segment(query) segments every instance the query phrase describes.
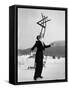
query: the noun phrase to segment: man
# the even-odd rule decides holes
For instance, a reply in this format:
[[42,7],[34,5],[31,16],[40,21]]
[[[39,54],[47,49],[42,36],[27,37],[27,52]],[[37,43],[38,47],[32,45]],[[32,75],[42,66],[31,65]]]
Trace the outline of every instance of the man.
[[31,49],[32,52],[36,47],[37,49],[35,57],[35,67],[36,65],[35,69],[34,80],[37,80],[37,78],[43,78],[41,75],[43,67],[43,50],[44,52],[45,48],[48,48],[52,46],[53,44],[53,43],[49,45],[45,45],[42,39],[44,38],[40,35],[38,35],[37,38],[37,40],[35,44]]

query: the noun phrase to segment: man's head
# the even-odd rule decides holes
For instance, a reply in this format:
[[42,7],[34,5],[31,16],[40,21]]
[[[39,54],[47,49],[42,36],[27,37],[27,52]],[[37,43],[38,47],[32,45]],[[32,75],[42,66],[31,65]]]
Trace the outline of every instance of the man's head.
[[35,38],[38,40],[40,40],[41,36],[39,35]]
[[37,38],[37,40],[39,40],[43,39],[43,35],[39,35],[35,38]]

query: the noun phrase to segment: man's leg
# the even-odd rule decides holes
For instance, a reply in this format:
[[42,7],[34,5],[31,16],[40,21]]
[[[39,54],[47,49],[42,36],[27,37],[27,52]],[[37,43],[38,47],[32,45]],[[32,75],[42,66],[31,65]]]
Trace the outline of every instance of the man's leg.
[[44,78],[40,75],[42,74],[43,66],[43,62],[41,62],[39,70],[39,77],[42,78]]
[[34,76],[34,80],[36,80],[38,78],[39,74],[39,65],[40,64],[36,63],[35,72]]

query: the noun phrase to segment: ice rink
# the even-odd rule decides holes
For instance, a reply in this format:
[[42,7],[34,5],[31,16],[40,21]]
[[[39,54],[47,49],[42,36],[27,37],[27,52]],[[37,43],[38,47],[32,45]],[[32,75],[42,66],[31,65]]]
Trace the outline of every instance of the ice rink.
[[[44,55],[44,60],[43,61],[45,62],[42,73],[43,78],[42,79],[38,78],[37,81],[39,81],[44,80],[42,81],[47,80],[56,80],[65,79],[65,58],[62,58],[62,56],[59,60],[57,57],[54,59],[53,58],[48,56],[46,58]],[[18,56],[18,82],[25,82],[30,81],[34,81],[33,77],[34,75],[35,69],[34,68],[34,64],[35,58],[29,58],[29,55],[21,55],[23,56]]]

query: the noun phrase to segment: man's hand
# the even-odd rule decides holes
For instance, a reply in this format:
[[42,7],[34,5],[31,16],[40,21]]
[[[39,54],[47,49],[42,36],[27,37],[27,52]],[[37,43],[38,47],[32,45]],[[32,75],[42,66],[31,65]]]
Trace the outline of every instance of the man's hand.
[[53,43],[51,43],[51,47],[52,47],[56,44]]

